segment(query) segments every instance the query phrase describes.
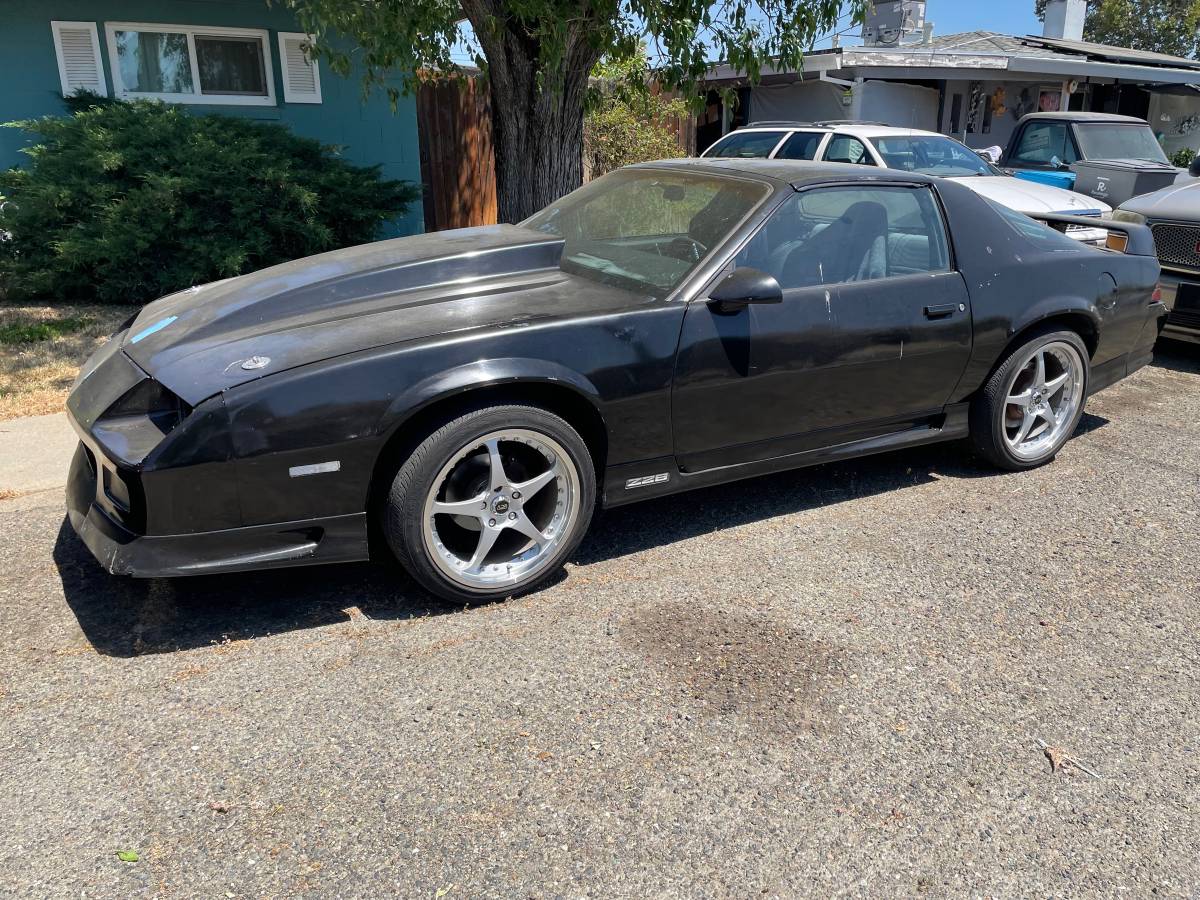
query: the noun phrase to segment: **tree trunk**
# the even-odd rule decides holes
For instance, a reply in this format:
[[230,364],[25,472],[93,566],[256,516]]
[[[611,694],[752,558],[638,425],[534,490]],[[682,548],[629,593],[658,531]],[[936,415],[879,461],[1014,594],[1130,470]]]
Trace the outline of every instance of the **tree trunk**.
[[545,72],[539,43],[528,35],[519,22],[509,19],[498,33],[488,34],[482,26],[491,0],[467,0],[463,5],[474,26],[488,63],[499,222],[519,222],[581,185],[584,108],[589,75],[601,52],[586,41],[586,22],[571,26],[563,58],[552,72]]

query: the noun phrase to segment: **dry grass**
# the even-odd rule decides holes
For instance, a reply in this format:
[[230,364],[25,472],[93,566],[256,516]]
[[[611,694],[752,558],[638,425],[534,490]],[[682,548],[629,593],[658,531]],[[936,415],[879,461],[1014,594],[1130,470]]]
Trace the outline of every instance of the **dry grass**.
[[[24,306],[0,304],[0,334],[5,338],[0,343],[0,420],[57,412],[62,409],[69,388],[83,362],[134,311],[132,307],[88,305]],[[38,338],[26,341],[21,335]]]

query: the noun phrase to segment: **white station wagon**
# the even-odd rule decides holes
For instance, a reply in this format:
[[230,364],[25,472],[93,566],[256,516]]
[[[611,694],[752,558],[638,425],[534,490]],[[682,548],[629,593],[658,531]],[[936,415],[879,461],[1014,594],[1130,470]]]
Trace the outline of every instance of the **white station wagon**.
[[[989,199],[1029,216],[1050,213],[1109,218],[1113,209],[1101,201],[1062,189],[1008,176],[960,142],[941,134],[872,123],[830,121],[809,123],[759,122],[730,132],[700,154],[708,158],[764,158],[836,162],[881,167],[948,178],[961,183]],[[1103,246],[1107,236],[1105,229],[1070,225],[1066,235],[1082,242]]]

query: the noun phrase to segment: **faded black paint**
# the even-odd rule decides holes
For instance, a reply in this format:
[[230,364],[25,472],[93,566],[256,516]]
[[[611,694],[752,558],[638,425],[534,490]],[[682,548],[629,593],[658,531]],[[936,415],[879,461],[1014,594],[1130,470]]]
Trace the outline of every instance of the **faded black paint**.
[[[1075,314],[1095,332],[1093,388],[1112,382],[1148,360],[1162,310],[1149,302],[1159,271],[1153,256],[1107,253],[1084,247],[1042,251],[1002,221],[989,203],[961,185],[883,170],[785,162],[704,160],[664,164],[761,178],[772,195],[677,291],[666,297],[646,297],[559,270],[560,242],[516,226],[462,230],[337,251],[169,297],[147,306],[133,325],[96,353],[68,401],[72,420],[89,452],[77,454],[67,499],[73,525],[110,571],[159,575],[363,559],[371,477],[385,447],[425,410],[483,387],[541,384],[589,404],[603,423],[608,443],[602,502],[612,505],[763,472],[960,436],[966,431],[966,404],[1019,332],[1051,316]],[[953,271],[791,291],[780,304],[717,314],[704,301],[743,244],[793,190],[862,182],[935,187],[951,234]],[[133,384],[152,377],[195,409],[136,463],[100,441],[95,423]],[[107,477],[119,477],[144,508],[122,511],[102,489]],[[340,471],[292,478],[289,468],[337,460]],[[670,480],[626,492],[625,479],[670,472]],[[133,343],[132,336],[173,315],[172,324]],[[1138,226],[1123,225],[1135,251],[1146,244]],[[261,370],[240,365],[253,355],[271,359]]]

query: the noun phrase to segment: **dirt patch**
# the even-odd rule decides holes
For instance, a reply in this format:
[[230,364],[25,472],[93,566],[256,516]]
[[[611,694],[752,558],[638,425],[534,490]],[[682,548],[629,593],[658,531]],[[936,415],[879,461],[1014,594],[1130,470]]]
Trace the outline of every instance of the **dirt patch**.
[[646,610],[620,625],[620,637],[626,645],[678,685],[680,693],[690,697],[701,715],[711,717],[739,716],[764,729],[784,734],[806,729],[825,732],[830,729],[832,691],[846,679],[848,667],[846,650],[779,623],[770,613],[729,608],[716,616],[696,606],[669,604]]
[[68,391],[78,372],[79,367],[136,309],[131,307],[67,304],[52,306],[21,306],[0,304],[0,420],[57,412],[62,409]]

